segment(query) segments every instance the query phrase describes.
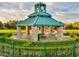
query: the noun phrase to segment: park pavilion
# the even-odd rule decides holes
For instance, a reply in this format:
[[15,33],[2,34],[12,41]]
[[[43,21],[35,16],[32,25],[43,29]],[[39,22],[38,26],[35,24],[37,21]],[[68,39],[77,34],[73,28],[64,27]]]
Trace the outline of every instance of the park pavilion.
[[[34,5],[35,9],[34,13],[30,14],[27,19],[24,20],[19,22],[17,25],[17,38],[21,39],[25,39],[34,40],[36,41],[44,39],[45,40],[50,39],[54,40],[52,39],[62,39],[63,37],[63,30],[64,24],[52,18],[50,14],[46,12],[46,4],[45,4],[41,2],[37,3]],[[21,31],[21,27],[24,26],[25,26],[26,30],[26,34],[22,34]]]

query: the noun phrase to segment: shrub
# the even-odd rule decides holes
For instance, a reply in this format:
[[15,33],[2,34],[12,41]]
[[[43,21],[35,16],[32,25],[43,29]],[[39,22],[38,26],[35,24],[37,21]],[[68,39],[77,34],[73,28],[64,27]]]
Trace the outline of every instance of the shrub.
[[71,34],[69,32],[65,32],[65,33],[63,34],[67,36]]
[[[53,57],[58,56],[73,56],[74,46],[74,42],[77,42],[75,44],[76,48],[74,48],[78,51],[79,47],[79,43],[78,45],[79,41],[79,37],[75,36],[77,37],[72,38],[68,40],[61,40],[47,41],[33,41],[19,40],[14,40],[10,38],[4,37],[0,37],[0,42],[1,40],[5,42],[1,44],[0,45],[0,52],[1,54],[0,55],[4,56],[2,55],[6,56],[33,56],[39,57],[40,55],[41,57],[45,56],[43,57],[47,56],[45,57],[50,56],[55,56]],[[15,45],[14,44],[14,48],[13,46],[12,43],[13,45],[13,41]],[[79,54],[78,52],[77,52],[76,52],[78,56]],[[13,54],[13,49],[14,51],[14,55]]]
[[0,33],[0,36],[4,36],[9,37],[13,35],[13,33]]
[[17,45],[21,45],[27,42],[23,40],[14,39],[2,36],[0,38],[0,42],[5,43],[12,45],[13,44]]
[[35,47],[39,46],[40,48],[40,46],[44,47],[51,46],[61,46],[72,45],[75,40],[76,42],[76,38],[75,37],[67,40],[58,40],[46,41],[37,41],[25,40],[14,39],[6,37],[2,37],[4,36],[0,37],[0,42],[5,43],[7,43],[11,45],[15,44],[16,45],[20,45],[33,47],[37,46]]
[[[72,51],[73,47],[71,46],[65,46],[61,47],[63,46],[57,47],[28,47],[18,46],[14,46],[14,49],[13,48],[13,47],[6,44],[2,45],[0,43],[0,49],[1,47],[0,52],[1,54],[0,55],[4,56],[2,55],[7,56],[18,56],[22,57],[23,56],[30,57],[28,56],[33,57],[33,56],[36,57],[51,57],[55,56],[53,57],[57,56],[55,57],[60,56],[64,56],[62,57],[66,56],[64,57],[69,56],[73,56],[73,49]],[[13,51],[13,49],[14,50],[14,54]]]

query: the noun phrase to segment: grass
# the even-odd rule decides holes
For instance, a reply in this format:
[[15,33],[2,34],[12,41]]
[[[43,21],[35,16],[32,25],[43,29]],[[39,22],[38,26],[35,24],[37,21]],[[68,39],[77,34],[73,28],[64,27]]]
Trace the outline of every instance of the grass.
[[[0,35],[3,36],[7,36],[8,34],[12,35],[11,34],[15,35],[16,34],[16,30],[14,29],[6,29],[4,30],[0,29]],[[64,30],[64,34],[66,35],[70,35],[73,34],[71,35],[76,34],[78,37],[79,34],[79,30]],[[26,30],[21,30],[22,33],[26,33]],[[4,35],[5,34],[7,35]]]
[[[0,33],[5,33],[10,32],[11,33],[15,33],[17,31],[14,29],[6,29],[4,30],[0,29]],[[79,30],[64,30],[64,32],[79,32]],[[25,30],[21,30],[23,32],[27,32]]]
[[[16,30],[12,29],[9,29],[5,30],[0,30],[0,33],[16,33]],[[20,30],[24,33],[26,31],[24,30]]]
[[79,30],[64,30],[64,32],[68,32],[73,33],[71,32],[79,33]]
[[[2,30],[0,28],[0,36],[4,36],[9,37],[13,35],[16,35],[16,30],[12,29]],[[21,30],[22,33],[26,33],[25,30]]]
[[[0,29],[0,32],[16,32],[16,30],[14,29],[3,29],[5,30]],[[77,32],[79,32],[79,30],[63,30],[66,31]],[[25,33],[25,30],[21,30],[24,31]]]

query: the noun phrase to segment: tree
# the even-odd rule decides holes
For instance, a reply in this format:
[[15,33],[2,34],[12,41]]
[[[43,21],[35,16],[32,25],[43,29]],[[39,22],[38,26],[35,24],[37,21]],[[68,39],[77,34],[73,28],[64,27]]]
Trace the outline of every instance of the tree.
[[73,25],[71,24],[67,24],[66,26],[65,24],[65,29],[73,29]]
[[3,24],[0,20],[0,29],[3,29]]
[[75,29],[79,29],[79,22],[75,22],[74,24],[73,22],[73,26]]
[[8,29],[16,29],[16,25],[18,21],[10,21],[4,24],[4,26]]

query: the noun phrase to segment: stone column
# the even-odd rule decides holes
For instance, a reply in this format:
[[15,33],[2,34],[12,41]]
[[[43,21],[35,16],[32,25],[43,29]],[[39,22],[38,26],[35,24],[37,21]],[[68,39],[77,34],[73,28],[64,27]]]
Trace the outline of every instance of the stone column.
[[49,27],[50,33],[52,31],[52,27]]
[[33,39],[33,40],[38,41],[38,28],[36,27],[32,27],[31,31],[31,35]]
[[21,38],[21,28],[17,26],[17,37],[20,38]]
[[27,36],[30,35],[30,31],[28,26],[26,26],[26,34]]
[[44,34],[44,26],[42,26],[41,29],[42,34]]
[[57,30],[58,31],[57,35],[57,39],[63,39],[63,27],[58,27]]

